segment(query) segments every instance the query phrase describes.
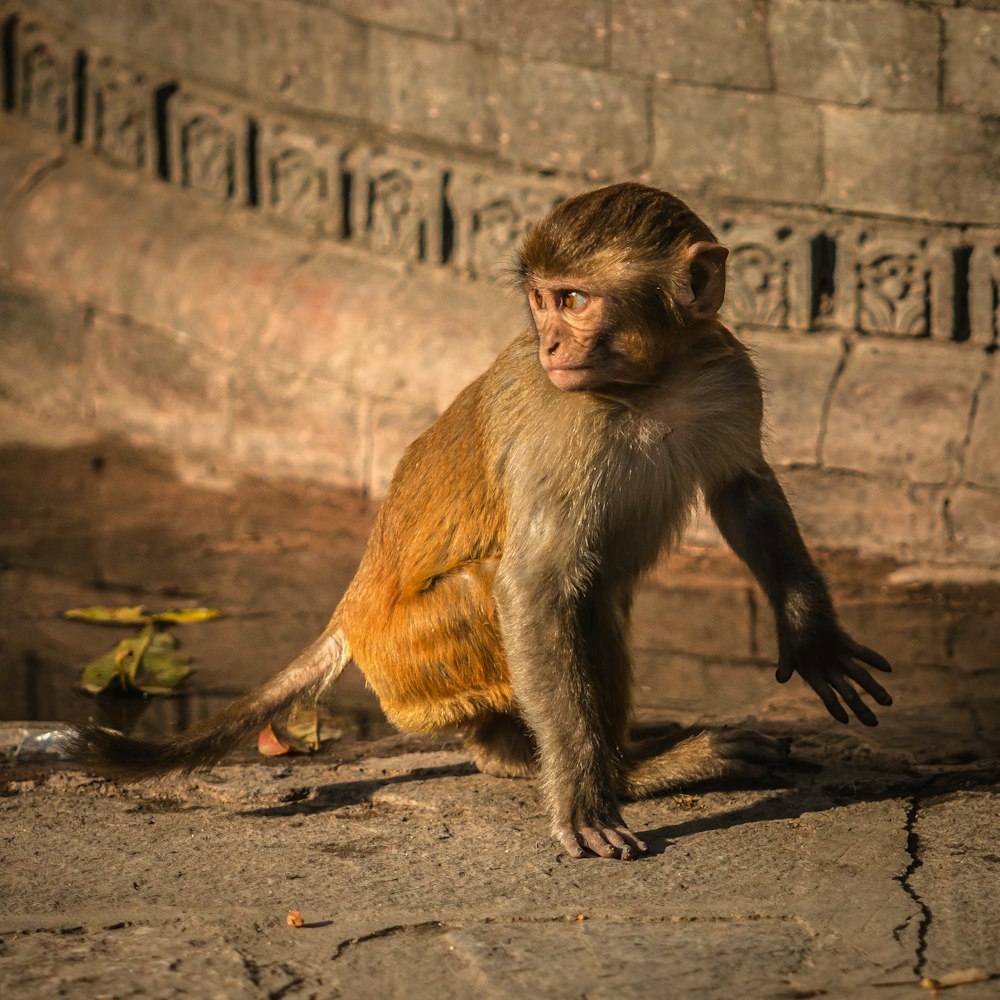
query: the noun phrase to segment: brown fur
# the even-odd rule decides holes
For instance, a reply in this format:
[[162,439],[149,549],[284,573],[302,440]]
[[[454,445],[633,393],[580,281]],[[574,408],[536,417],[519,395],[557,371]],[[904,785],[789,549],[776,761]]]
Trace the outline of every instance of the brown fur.
[[[655,754],[638,752],[628,741],[632,678],[626,636],[634,587],[662,550],[676,541],[699,494],[706,497],[725,534],[755,571],[776,608],[785,674],[797,668],[831,708],[831,687],[867,722],[842,683],[845,675],[881,700],[885,692],[847,667],[842,653],[865,658],[838,629],[823,581],[811,561],[761,451],[762,402],[758,378],[746,350],[714,317],[724,295],[725,251],[687,205],[662,192],[627,183],[576,197],[555,208],[527,237],[513,272],[534,303],[533,322],[403,455],[357,573],[317,645],[271,683],[162,748],[92,728],[77,732],[74,751],[100,765],[145,770],[210,765],[231,744],[286,710],[300,697],[322,691],[352,655],[390,718],[401,729],[427,731],[462,725],[479,767],[502,776],[539,773],[557,837],[570,853],[630,857],[645,847],[622,822],[618,802],[709,777],[755,775],[781,752],[774,742],[750,733],[700,733]],[[823,638],[822,670],[802,664],[800,650],[817,648]],[[581,304],[580,315],[563,307],[565,301]],[[580,290],[567,301],[560,289]]]

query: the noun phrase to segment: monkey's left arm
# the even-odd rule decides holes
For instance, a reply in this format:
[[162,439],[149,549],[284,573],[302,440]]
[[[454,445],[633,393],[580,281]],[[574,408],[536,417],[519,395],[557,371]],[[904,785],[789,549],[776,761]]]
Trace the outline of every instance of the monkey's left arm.
[[779,651],[776,679],[784,684],[796,670],[815,691],[831,715],[843,724],[850,720],[841,700],[864,725],[877,725],[876,716],[862,700],[856,687],[866,691],[879,705],[888,706],[893,702],[890,695],[861,663],[881,671],[890,671],[890,664],[876,652],[854,641],[839,625],[825,580],[809,555],[784,492],[767,463],[762,458],[755,467],[740,474],[707,497],[710,512],[727,542],[752,571],[765,593],[775,613]]

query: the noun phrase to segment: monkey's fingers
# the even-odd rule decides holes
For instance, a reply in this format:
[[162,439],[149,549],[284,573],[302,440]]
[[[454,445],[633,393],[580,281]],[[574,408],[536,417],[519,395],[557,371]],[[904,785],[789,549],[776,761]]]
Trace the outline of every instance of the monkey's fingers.
[[852,660],[847,660],[845,664],[845,673],[877,701],[880,705],[889,706],[893,703],[892,695],[869,674],[867,670],[857,664]]
[[847,644],[851,655],[878,670],[885,672],[892,672],[891,664],[880,654],[870,648],[850,640]]
[[857,691],[852,687],[847,678],[841,675],[834,674],[829,681],[832,686],[862,724],[873,727],[878,725],[877,717],[863,701]]
[[818,676],[816,672],[811,670],[807,671],[799,669],[801,674],[808,684],[815,692],[823,703],[829,714],[839,722],[845,724],[849,723],[849,716],[838,699],[828,678]]

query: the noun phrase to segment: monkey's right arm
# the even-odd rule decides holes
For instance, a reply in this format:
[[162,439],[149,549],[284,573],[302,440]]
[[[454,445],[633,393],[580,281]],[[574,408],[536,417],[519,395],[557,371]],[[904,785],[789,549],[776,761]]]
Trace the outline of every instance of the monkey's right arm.
[[882,656],[852,639],[839,624],[825,580],[808,553],[785,495],[769,465],[761,457],[755,466],[739,474],[708,498],[711,513],[727,542],[752,571],[767,596],[775,614],[779,648],[778,681],[784,683],[797,671],[817,694],[831,715],[840,722],[849,722],[842,700],[864,725],[877,725],[877,719],[855,688],[863,689],[880,705],[891,706],[892,698],[861,663],[884,672],[891,668]]
[[518,704],[537,742],[542,789],[552,817],[554,836],[572,857],[583,857],[588,849],[601,857],[632,859],[647,848],[627,827],[621,815],[615,790],[617,773],[624,765],[622,754],[628,695],[623,629],[621,623],[611,620],[608,599],[575,586],[572,572],[560,572],[575,561],[560,560],[559,549],[567,545],[566,536],[547,546],[536,514],[529,547],[509,546],[500,563],[494,590],[505,651]]

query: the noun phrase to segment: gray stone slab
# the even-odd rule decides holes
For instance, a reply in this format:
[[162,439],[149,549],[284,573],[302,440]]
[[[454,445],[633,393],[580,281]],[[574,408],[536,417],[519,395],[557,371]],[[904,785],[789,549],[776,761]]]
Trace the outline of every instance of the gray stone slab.
[[683,0],[628,0],[615,5],[611,26],[611,67],[622,72],[652,74],[658,78],[752,89],[767,89],[770,85],[765,18],[762,9],[748,0],[696,0],[690,3]]
[[[1000,14],[973,9],[945,11],[944,18],[946,43],[945,50],[944,96],[947,104],[987,114],[1000,113]],[[1000,4],[993,8],[1000,12]]]
[[916,355],[909,343],[884,340],[857,341],[849,354],[844,372],[838,381],[831,402],[822,457],[825,465],[925,483],[941,483],[953,477],[958,468],[969,424],[974,394],[983,375],[985,360],[980,352],[955,350],[948,345],[929,346]]
[[653,125],[655,139],[652,172],[654,182],[682,194],[701,197],[741,197],[787,203],[817,201],[821,194],[822,181],[820,171],[821,126],[817,107],[786,96],[694,87],[678,83],[658,86],[654,92]]
[[992,429],[996,421],[1000,421],[1000,380],[993,377],[983,386],[978,394],[963,476],[969,483],[995,488],[1000,487],[1000,436]]
[[932,12],[903,5],[833,4],[818,0],[778,0],[769,6],[768,27],[778,92],[846,104],[870,104],[891,108],[936,108],[938,103],[940,28],[938,17]]

